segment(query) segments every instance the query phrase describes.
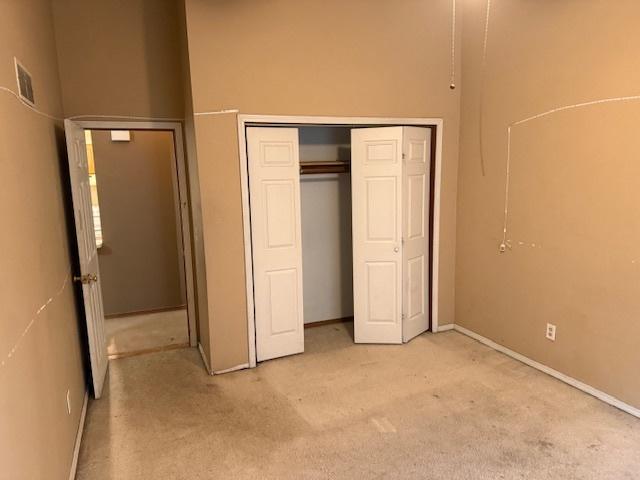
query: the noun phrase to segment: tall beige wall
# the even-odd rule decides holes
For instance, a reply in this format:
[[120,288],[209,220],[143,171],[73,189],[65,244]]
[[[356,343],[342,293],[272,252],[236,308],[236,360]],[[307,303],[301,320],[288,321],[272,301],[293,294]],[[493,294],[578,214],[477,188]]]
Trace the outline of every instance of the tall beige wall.
[[186,24],[186,14],[184,0],[179,0],[179,41],[181,53],[181,72],[183,85],[184,107],[184,139],[186,155],[189,160],[187,170],[189,181],[189,197],[191,208],[191,224],[193,267],[196,286],[195,293],[197,316],[197,328],[198,340],[207,358],[210,358],[210,351],[208,311],[208,302],[206,288],[206,268],[204,256],[204,250],[200,186],[198,181],[197,154],[195,135],[195,123],[193,113],[193,103],[190,72],[190,65]]
[[[507,237],[511,247],[501,255],[498,248],[502,240],[507,151],[507,128],[510,123],[562,106],[601,99],[640,94],[640,68],[638,63],[640,3],[634,0],[570,0],[559,2],[524,1],[492,2],[485,71],[482,67],[486,1],[466,0],[463,39],[463,88],[461,129],[456,288],[456,322],[507,347],[635,405],[640,406],[639,293],[640,258],[637,245],[640,232],[638,179],[640,175],[639,101],[607,103],[558,112],[512,128]],[[557,341],[551,342],[544,337],[547,321],[557,325]],[[482,135],[485,175],[481,172],[480,141]],[[480,118],[481,99],[485,106]]]
[[[0,91],[0,217],[2,224],[0,243],[2,258],[0,273],[0,478],[16,480],[39,479],[66,480],[69,474],[85,389],[79,328],[71,280],[71,264],[63,199],[67,196],[63,186],[66,158],[59,153],[64,142],[62,123],[33,112],[6,91]],[[61,98],[50,4],[47,0],[13,0],[0,2],[0,87],[16,90],[13,56],[17,56],[32,74],[37,108],[55,117],[62,117]],[[70,398],[71,414],[67,413],[67,390]]]
[[[451,23],[451,1],[403,0],[388,2],[326,0],[217,1],[186,0],[186,10],[193,103],[196,113],[237,107],[241,113],[266,114],[402,117],[442,117],[444,121],[440,286],[440,324],[452,323],[454,318],[454,274],[456,230],[457,142],[459,127],[459,90],[449,90]],[[209,323],[213,368],[219,370],[246,363],[248,357],[242,219],[236,115],[196,116],[195,124],[204,231],[209,303]]]
[[[64,95],[64,113],[67,117],[76,115],[101,116],[151,117],[155,119],[184,118],[186,156],[192,164],[195,160],[195,147],[190,84],[184,20],[184,5],[182,0],[52,0],[62,88]],[[206,333],[200,339],[208,352],[206,277],[204,270],[204,254],[202,229],[200,219],[200,198],[198,187],[190,181],[189,198],[193,213],[191,226],[196,287],[198,330]],[[189,168],[189,176],[197,176],[197,168]]]
[[55,17],[56,36],[65,116],[86,115],[109,115],[140,116],[164,118],[182,118],[184,108],[181,69],[181,57],[179,35],[180,1],[174,0],[52,0]]
[[175,165],[173,131],[132,131],[130,142],[112,142],[109,130],[93,130],[92,134],[104,245],[99,250],[99,262],[105,314],[116,314],[178,306],[186,304],[183,275],[180,265],[181,257],[178,250],[179,221],[176,217],[177,193],[174,188]]

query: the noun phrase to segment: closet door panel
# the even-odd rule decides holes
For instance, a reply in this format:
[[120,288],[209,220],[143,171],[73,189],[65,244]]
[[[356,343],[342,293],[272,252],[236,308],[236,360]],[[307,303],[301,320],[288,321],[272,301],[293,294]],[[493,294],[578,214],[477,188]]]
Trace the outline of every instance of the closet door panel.
[[299,170],[298,129],[276,128],[249,127],[247,131],[247,138],[253,261],[257,360],[261,361],[303,352],[304,348],[302,271],[301,226]]
[[428,308],[428,297],[429,281],[428,270],[429,224],[428,220],[430,195],[429,191],[430,157],[430,129],[417,127],[403,127],[403,151],[404,155],[403,182],[404,187],[403,210],[403,235],[405,240],[403,251],[403,302],[404,306],[403,341],[406,342],[427,330],[429,321]]
[[353,247],[354,309],[354,334],[356,343],[402,343],[402,142],[402,127],[352,129],[352,213]]

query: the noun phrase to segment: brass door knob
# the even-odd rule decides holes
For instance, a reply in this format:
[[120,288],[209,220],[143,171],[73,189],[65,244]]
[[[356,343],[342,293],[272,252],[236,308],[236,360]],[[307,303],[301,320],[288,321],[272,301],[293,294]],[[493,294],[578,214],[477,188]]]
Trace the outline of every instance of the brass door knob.
[[97,274],[85,274],[87,275],[75,276],[74,275],[73,280],[79,282],[83,284],[89,284],[93,282],[97,282],[98,278],[97,279]]

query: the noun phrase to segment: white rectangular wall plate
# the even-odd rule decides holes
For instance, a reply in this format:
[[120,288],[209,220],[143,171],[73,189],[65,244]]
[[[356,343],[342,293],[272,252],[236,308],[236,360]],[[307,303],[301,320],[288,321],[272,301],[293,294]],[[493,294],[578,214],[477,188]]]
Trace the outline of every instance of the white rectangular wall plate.
[[556,337],[556,325],[551,324],[547,322],[546,334],[546,338],[552,341],[555,341]]
[[128,130],[111,130],[111,140],[115,142],[129,142],[131,139],[130,131]]

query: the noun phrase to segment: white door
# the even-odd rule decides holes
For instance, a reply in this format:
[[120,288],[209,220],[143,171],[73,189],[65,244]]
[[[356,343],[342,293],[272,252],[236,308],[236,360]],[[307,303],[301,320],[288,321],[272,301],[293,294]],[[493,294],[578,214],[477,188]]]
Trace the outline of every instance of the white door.
[[352,180],[352,210],[354,309],[354,335],[356,343],[402,343],[402,204],[403,196],[402,167],[403,127],[383,127],[351,130],[352,158],[351,172]]
[[403,182],[403,269],[404,273],[403,304],[403,341],[406,342],[427,330],[429,325],[428,300],[429,278],[428,274],[429,256],[429,222],[431,130],[427,128],[413,127],[403,127],[403,151],[404,155]]
[[105,337],[103,304],[99,278],[98,258],[93,220],[88,164],[84,132],[82,128],[70,120],[65,120],[65,129],[68,153],[69,166],[80,267],[80,275],[73,279],[82,282],[82,288],[89,347],[91,369],[95,398],[101,397],[108,365],[108,361]]
[[279,128],[249,127],[247,131],[247,139],[253,261],[257,360],[261,361],[303,352],[304,348],[301,230],[298,131],[294,128]]

